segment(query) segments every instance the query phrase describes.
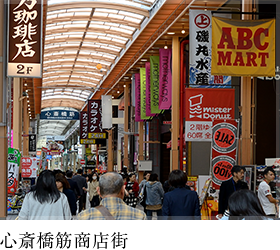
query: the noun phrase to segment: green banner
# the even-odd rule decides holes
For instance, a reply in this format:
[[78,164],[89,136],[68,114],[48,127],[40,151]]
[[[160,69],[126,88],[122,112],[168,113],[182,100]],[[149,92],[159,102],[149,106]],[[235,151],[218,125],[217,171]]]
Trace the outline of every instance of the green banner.
[[141,119],[143,120],[147,120],[151,118],[148,116],[146,116],[146,68],[140,68],[140,83],[141,87],[140,89],[141,105]]
[[8,167],[7,174],[8,172],[7,184],[7,188],[8,194],[14,195],[15,191],[16,193],[17,186],[19,179],[19,168],[21,159],[21,155],[19,150],[11,148],[8,148]]
[[151,101],[151,113],[156,114],[160,113],[161,111],[159,108],[159,56],[150,56],[150,85],[151,91],[150,89]]

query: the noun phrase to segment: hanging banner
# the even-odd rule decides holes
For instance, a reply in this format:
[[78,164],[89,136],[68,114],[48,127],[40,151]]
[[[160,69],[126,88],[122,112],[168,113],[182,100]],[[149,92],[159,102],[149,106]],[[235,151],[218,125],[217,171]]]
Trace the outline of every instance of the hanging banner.
[[14,195],[16,191],[18,183],[19,177],[18,179],[19,173],[19,168],[21,159],[21,155],[18,149],[8,148],[8,169],[7,174],[8,172],[7,181],[8,194]]
[[21,176],[23,178],[36,178],[37,174],[37,158],[35,157],[22,157],[21,160],[22,166],[21,164],[22,169],[22,173]]
[[236,20],[221,18],[217,18],[213,17],[212,25],[213,25],[212,29],[215,34],[212,38],[212,74],[238,76],[275,76],[275,19],[251,20]]
[[171,108],[172,104],[172,49],[159,49],[160,70],[159,77],[159,109],[168,110]]
[[140,122],[145,121],[141,119],[141,90],[140,77],[140,73],[136,73],[135,76],[135,122]]
[[232,166],[236,165],[237,159],[239,132],[238,121],[234,120],[226,120],[228,121],[220,120],[214,120],[212,130],[212,143],[211,170],[213,183],[212,184],[212,188],[219,189],[222,182],[227,180],[232,177],[231,172]]
[[147,120],[151,118],[148,116],[146,116],[146,68],[140,68],[140,89],[141,107],[141,119],[143,120]]
[[150,56],[150,84],[151,102],[151,113],[154,114],[158,114],[162,111],[159,108],[159,56]]
[[102,128],[102,109],[101,100],[89,100],[88,103],[88,138],[91,139],[105,139],[107,138],[107,134],[106,133]]
[[212,141],[212,124],[213,120],[220,119],[227,120],[234,119],[235,89],[207,88],[187,88],[185,91],[186,108],[185,121],[185,141]]
[[155,114],[152,114],[151,111],[151,93],[150,89],[151,91],[150,84],[150,62],[148,62],[145,64],[146,74],[146,116],[155,116]]
[[212,52],[211,48],[212,44],[212,16],[211,11],[197,10],[190,10],[189,13],[190,40],[189,59],[189,83],[190,87],[208,87],[212,88],[219,87],[229,87],[231,84],[231,76],[211,75],[211,56]]
[[37,145],[36,134],[29,134],[29,153],[33,153],[37,152]]
[[18,0],[10,0],[8,5],[9,9],[8,34],[8,58],[7,75],[10,77],[32,77],[30,78],[42,77],[42,12],[42,8],[43,4],[42,0],[34,0],[30,1]]
[[80,141],[81,145],[82,140],[88,139],[88,113],[85,111],[81,111],[80,114]]

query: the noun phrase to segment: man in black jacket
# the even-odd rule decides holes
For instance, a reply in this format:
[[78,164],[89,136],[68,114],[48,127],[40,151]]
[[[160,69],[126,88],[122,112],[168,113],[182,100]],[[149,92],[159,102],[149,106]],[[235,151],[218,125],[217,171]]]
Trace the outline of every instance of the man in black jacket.
[[82,169],[78,169],[77,174],[78,175],[76,175],[71,179],[76,182],[80,191],[81,196],[80,196],[78,200],[79,200],[79,214],[83,209],[83,205],[84,197],[86,194],[83,189],[83,187],[87,188],[87,182],[85,177],[83,176],[82,175],[83,172]]
[[221,186],[220,186],[218,210],[218,215],[221,219],[224,213],[228,208],[228,200],[231,194],[236,191],[240,189],[248,189],[248,185],[244,182],[242,180],[244,176],[245,168],[237,165],[235,165],[231,170],[232,178],[226,181],[222,182]]

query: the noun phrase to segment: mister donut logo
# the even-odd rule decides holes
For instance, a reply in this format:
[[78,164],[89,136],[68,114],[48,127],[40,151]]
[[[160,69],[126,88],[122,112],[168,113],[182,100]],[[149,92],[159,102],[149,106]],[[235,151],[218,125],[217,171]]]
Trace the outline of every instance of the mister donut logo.
[[221,153],[229,153],[236,149],[237,143],[237,127],[231,124],[227,123],[220,123],[216,125],[215,125],[212,130],[213,131],[212,144],[212,148],[218,152]]
[[227,180],[231,178],[231,171],[232,167],[236,164],[236,161],[232,158],[228,156],[223,155],[215,157],[212,161],[212,168],[213,182],[218,185],[221,185],[222,182]]

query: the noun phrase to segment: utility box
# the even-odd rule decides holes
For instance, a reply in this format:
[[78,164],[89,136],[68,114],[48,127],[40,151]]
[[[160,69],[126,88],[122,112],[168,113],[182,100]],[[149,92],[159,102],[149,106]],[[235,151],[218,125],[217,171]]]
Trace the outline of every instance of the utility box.
[[139,161],[138,170],[139,171],[152,171],[152,161]]

